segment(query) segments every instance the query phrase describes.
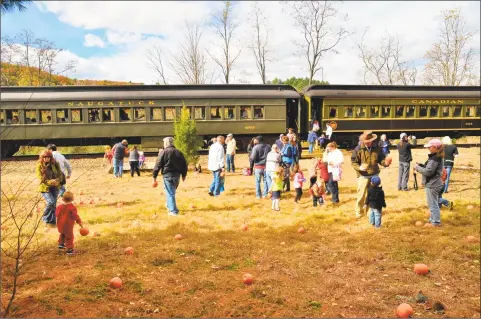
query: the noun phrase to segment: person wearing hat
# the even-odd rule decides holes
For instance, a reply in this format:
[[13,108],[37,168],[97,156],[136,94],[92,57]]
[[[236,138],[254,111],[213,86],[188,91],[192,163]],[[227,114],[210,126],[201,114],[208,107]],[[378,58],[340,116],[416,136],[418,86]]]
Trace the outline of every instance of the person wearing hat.
[[233,133],[229,133],[225,141],[227,146],[226,153],[226,160],[227,172],[231,172],[231,165],[232,167],[232,172],[235,173],[235,166],[234,159],[236,152],[236,141],[233,137]]
[[357,196],[355,210],[356,218],[361,218],[366,212],[364,205],[365,200],[371,179],[380,173],[379,164],[387,168],[391,163],[392,158],[386,158],[378,146],[378,143],[374,143],[378,136],[371,131],[364,131],[361,136],[360,134],[359,143],[354,150],[351,157],[351,163],[356,172],[358,177]]
[[268,154],[271,150],[271,146],[265,143],[262,136],[256,136],[257,143],[252,150],[250,158],[254,165],[254,171],[256,182],[256,198],[261,199],[261,187],[260,185],[262,177],[264,184],[264,190],[262,194],[262,197],[267,198],[268,194],[268,184],[266,166],[267,158]]
[[129,153],[127,140],[123,139],[122,142],[115,144],[112,150],[113,156],[114,176],[115,178],[120,177],[121,179],[123,172],[123,165],[124,157]]
[[412,145],[408,142],[408,137],[406,133],[402,133],[400,136],[400,141],[397,145],[399,156],[399,163],[398,186],[398,190],[408,191],[408,183],[409,179],[410,163],[412,160],[412,151],[411,153]]
[[429,222],[435,226],[440,226],[441,222],[440,218],[439,195],[443,185],[441,177],[442,176],[444,152],[443,143],[438,139],[433,139],[423,146],[429,150],[428,159],[425,164],[417,163],[413,169],[413,172],[422,174],[422,183],[425,187],[428,206],[430,210],[430,217]]
[[368,206],[370,211],[369,214],[369,223],[377,228],[381,228],[382,208],[386,207],[385,196],[384,192],[380,186],[381,180],[378,175],[371,178],[371,187],[369,188],[364,207],[367,208]]

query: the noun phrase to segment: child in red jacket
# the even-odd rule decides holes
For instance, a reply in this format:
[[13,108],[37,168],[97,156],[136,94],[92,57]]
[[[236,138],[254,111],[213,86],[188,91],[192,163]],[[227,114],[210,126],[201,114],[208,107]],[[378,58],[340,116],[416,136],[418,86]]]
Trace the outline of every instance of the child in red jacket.
[[58,243],[58,248],[63,249],[67,248],[66,255],[74,255],[75,253],[73,249],[74,247],[74,236],[73,231],[75,223],[76,222],[83,228],[82,222],[79,216],[78,216],[76,207],[72,203],[74,197],[72,192],[66,191],[62,199],[64,203],[57,206],[56,210],[57,228],[60,233]]

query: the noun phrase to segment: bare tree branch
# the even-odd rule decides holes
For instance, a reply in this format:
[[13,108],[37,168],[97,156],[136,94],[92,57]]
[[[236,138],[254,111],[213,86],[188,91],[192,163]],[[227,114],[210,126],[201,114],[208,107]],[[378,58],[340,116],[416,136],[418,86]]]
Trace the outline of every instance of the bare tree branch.
[[444,17],[440,29],[440,33],[439,37],[430,50],[426,52],[425,58],[429,60],[424,69],[424,78],[425,84],[432,85],[440,85],[457,86],[472,82],[473,78],[477,78],[475,64],[477,58],[478,68],[479,71],[479,54],[472,48],[468,48],[468,42],[477,32],[471,32],[466,29],[466,22],[458,9],[443,11]]
[[331,28],[331,21],[336,18],[338,11],[334,6],[334,2],[330,1],[284,1],[282,2],[290,8],[294,17],[296,26],[302,34],[304,41],[297,43],[300,50],[305,56],[308,62],[309,78],[309,84],[311,84],[314,77],[321,68],[321,60],[323,56],[329,52],[338,53],[335,48],[339,43],[343,39],[348,35],[348,31],[341,27],[337,28]]
[[155,71],[158,75],[158,83],[162,82],[165,86],[168,84],[165,76],[164,71],[162,60],[162,51],[160,47],[161,46],[156,45],[146,51],[146,57],[148,61],[148,65],[155,70]]
[[251,43],[249,47],[252,51],[255,57],[256,61],[256,65],[263,84],[266,84],[266,64],[271,61],[269,58],[269,52],[267,48],[268,44],[268,31],[264,22],[266,19],[263,15],[261,10],[256,0],[253,5],[251,14],[252,20],[253,38]]

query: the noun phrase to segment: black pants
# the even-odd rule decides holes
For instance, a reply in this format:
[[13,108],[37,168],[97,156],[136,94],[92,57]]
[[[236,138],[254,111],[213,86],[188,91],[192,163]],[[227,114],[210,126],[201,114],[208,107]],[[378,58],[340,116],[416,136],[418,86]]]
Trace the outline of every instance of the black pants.
[[284,172],[283,187],[283,191],[290,191],[290,170],[291,164],[284,164]]
[[140,176],[139,163],[139,161],[129,161],[130,167],[131,176],[133,177],[134,175],[134,171],[136,171],[138,176]]
[[337,203],[335,202],[339,202],[339,195],[338,182],[333,180],[333,174],[331,173],[329,173],[329,177],[328,188],[332,195],[332,202]]
[[253,167],[254,169],[254,161],[253,161],[249,159],[250,165],[250,169],[251,175],[254,174]]
[[302,193],[302,188],[295,188],[296,193],[295,202],[297,202],[301,199],[303,192]]

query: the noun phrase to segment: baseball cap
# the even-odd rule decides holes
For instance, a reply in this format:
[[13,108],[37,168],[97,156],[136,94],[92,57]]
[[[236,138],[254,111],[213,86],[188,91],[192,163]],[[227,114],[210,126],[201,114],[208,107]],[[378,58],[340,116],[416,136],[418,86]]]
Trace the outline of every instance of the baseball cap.
[[371,178],[371,182],[375,187],[376,185],[376,187],[380,185],[381,181],[380,177],[376,176],[375,176]]
[[231,137],[233,137],[233,135],[234,134],[230,133],[226,136]]
[[437,139],[433,139],[428,142],[428,143],[423,146],[426,148],[430,148],[428,147],[434,146],[438,148],[439,148],[444,144],[440,141],[442,140]]

